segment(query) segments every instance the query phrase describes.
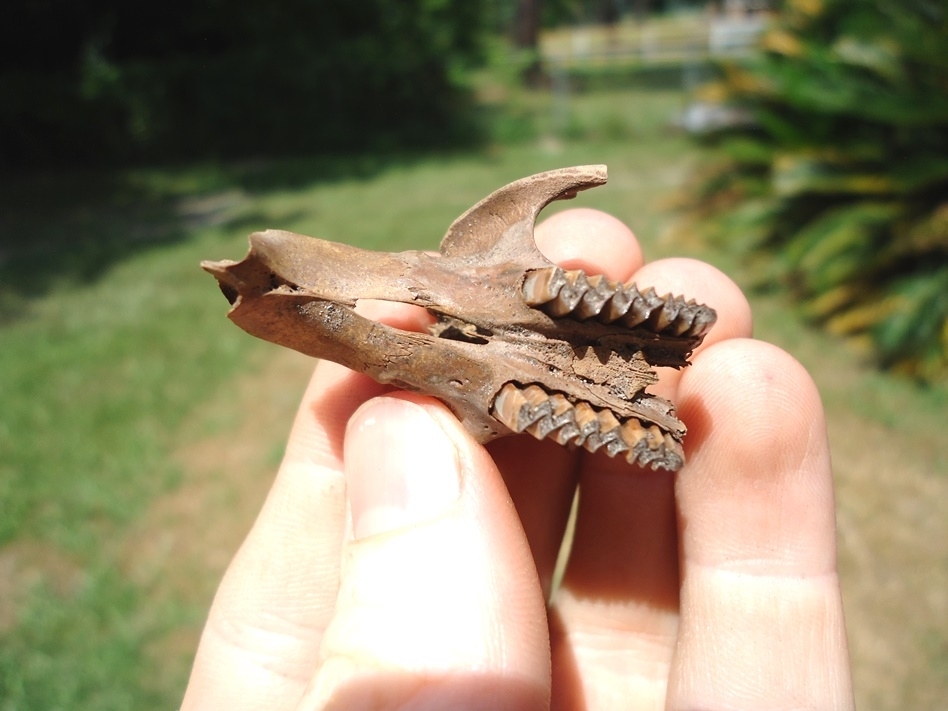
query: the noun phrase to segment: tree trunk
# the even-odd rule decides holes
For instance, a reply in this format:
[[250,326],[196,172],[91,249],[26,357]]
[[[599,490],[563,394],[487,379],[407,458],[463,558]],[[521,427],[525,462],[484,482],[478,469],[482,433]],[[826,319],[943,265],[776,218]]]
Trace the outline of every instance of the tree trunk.
[[636,21],[641,22],[646,21],[650,8],[650,4],[649,0],[634,0],[633,7]]
[[533,55],[529,63],[525,68],[522,77],[524,82],[527,86],[536,87],[543,83],[544,74],[539,53],[539,33],[541,17],[542,0],[518,0],[514,26],[514,44],[517,49],[529,52]]
[[517,6],[515,17],[514,36],[514,44],[519,49],[536,49],[538,45],[539,31],[541,15],[542,0],[519,0]]
[[620,18],[620,10],[617,0],[598,0],[596,7],[596,14],[598,23],[611,26],[616,24]]

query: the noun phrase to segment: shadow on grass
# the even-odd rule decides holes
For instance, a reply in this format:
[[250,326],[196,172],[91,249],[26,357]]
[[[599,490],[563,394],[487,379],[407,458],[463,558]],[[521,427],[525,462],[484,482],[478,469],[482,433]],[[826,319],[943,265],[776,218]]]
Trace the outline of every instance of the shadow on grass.
[[[252,198],[281,190],[293,190],[337,181],[366,180],[392,168],[407,168],[424,161],[474,153],[492,143],[522,143],[536,140],[550,108],[531,106],[519,112],[507,102],[495,105],[484,102],[472,108],[472,127],[467,140],[454,147],[438,150],[364,152],[360,154],[262,158],[242,161],[117,170],[71,169],[15,176],[0,174],[0,325],[30,316],[31,302],[55,289],[67,289],[95,281],[115,264],[142,252],[188,240],[197,230],[250,231],[267,223],[273,216],[253,211]],[[604,88],[638,89],[647,92],[679,83],[682,67],[675,66],[653,71],[594,69],[571,72],[569,93],[577,96]],[[294,215],[280,214],[282,224],[292,223]]]
[[[67,289],[94,281],[119,262],[144,251],[175,244],[192,236],[199,229],[218,228],[228,232],[257,229],[269,218],[253,209],[247,198],[273,191],[345,180],[367,180],[385,169],[408,166],[426,158],[426,154],[390,154],[263,159],[232,163],[128,170],[66,169],[18,177],[0,176],[0,325],[29,317],[32,302],[55,289]],[[282,216],[289,223],[295,215]]]

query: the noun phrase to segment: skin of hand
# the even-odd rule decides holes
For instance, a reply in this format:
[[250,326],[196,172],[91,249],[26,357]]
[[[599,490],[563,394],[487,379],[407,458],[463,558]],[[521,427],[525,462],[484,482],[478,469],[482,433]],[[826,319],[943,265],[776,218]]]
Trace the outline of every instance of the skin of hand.
[[[717,269],[694,260],[667,259],[645,264],[635,236],[616,219],[591,209],[562,211],[536,227],[539,249],[558,264],[695,298],[717,308],[718,321],[686,370],[665,372],[653,391],[672,400],[687,427],[687,465],[675,475],[632,467],[624,462],[520,435],[479,446],[439,401],[392,390],[330,362],[319,362],[297,416],[282,465],[260,515],[223,579],[207,620],[182,708],[187,709],[413,710],[426,709],[682,709],[853,709],[851,677],[836,561],[834,495],[823,411],[817,390],[805,370],[782,350],[751,338],[751,309],[738,287]],[[420,329],[426,315],[408,306],[367,304],[361,312],[398,327]],[[579,494],[572,545],[561,581],[551,595],[551,581],[577,487]]]

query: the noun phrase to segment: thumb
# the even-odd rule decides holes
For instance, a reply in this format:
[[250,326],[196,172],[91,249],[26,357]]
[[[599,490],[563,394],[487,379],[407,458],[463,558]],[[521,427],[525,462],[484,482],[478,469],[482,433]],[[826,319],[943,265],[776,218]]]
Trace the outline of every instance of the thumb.
[[492,460],[438,401],[400,393],[368,401],[351,419],[346,435],[344,455],[352,534],[345,548],[336,609],[323,638],[320,665],[302,706],[308,709],[482,709],[548,709],[550,689],[550,656],[546,611],[534,563],[515,509]]

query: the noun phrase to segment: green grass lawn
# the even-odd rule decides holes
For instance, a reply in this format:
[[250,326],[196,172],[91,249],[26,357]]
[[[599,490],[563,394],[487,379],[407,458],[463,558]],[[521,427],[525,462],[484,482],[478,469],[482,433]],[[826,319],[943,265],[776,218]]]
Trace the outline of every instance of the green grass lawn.
[[[669,230],[674,218],[662,208],[687,175],[695,149],[667,123],[685,100],[677,91],[613,91],[584,96],[518,95],[491,148],[475,154],[267,162],[134,171],[115,175],[65,174],[6,183],[0,193],[0,709],[112,709],[173,707],[179,702],[202,621],[220,574],[254,516],[281,454],[283,441],[310,365],[306,360],[246,335],[226,320],[226,303],[198,264],[201,259],[239,258],[245,253],[247,232],[273,226],[377,249],[434,248],[454,217],[498,186],[540,170],[585,163],[608,163],[611,181],[571,203],[605,209],[629,223],[653,258],[672,254],[702,257],[747,282],[737,259]],[[755,297],[758,335],[790,350],[812,370],[827,400],[838,477],[841,559],[860,701],[870,708],[929,707],[948,696],[948,624],[943,613],[948,574],[946,449],[942,431],[948,388],[923,388],[870,370],[847,346],[804,327],[780,296]]]

